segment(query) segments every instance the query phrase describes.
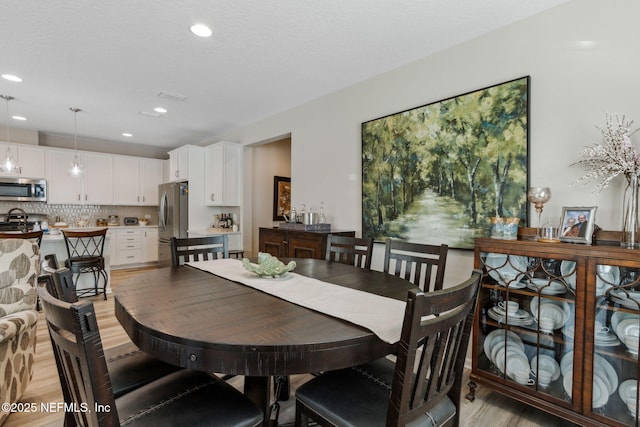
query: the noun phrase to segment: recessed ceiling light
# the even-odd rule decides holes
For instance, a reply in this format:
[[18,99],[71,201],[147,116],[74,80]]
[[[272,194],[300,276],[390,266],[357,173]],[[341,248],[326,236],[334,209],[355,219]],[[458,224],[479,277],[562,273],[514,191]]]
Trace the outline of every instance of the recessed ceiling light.
[[3,74],[2,77],[3,78],[10,81],[15,82],[22,82],[23,80],[23,79],[17,76],[8,74]]
[[133,135],[133,134],[126,132],[122,133],[122,136],[127,137],[132,137]]
[[591,40],[581,40],[577,42],[577,46],[581,48],[590,48],[595,47],[596,43],[595,41]]
[[168,110],[162,107],[157,107],[153,109],[155,110],[154,111],[158,113],[167,113]]
[[15,120],[21,121],[25,121],[27,120],[26,117],[14,115],[14,116],[11,117]]
[[200,37],[210,37],[212,34],[212,30],[207,26],[203,24],[195,24],[190,27],[191,32],[196,35]]

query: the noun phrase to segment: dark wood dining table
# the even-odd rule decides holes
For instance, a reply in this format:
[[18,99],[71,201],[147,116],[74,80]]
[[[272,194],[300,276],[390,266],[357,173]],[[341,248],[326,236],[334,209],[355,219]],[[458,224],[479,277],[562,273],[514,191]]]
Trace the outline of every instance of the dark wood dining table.
[[[115,289],[115,315],[132,341],[144,351],[166,362],[186,368],[218,373],[244,375],[244,393],[267,413],[270,403],[270,377],[275,376],[319,372],[352,366],[370,361],[394,352],[397,345],[384,342],[368,329],[289,302],[246,286],[189,266],[179,266],[147,271],[128,280]],[[295,273],[343,286],[400,300],[406,300],[408,290],[416,287],[404,279],[377,271],[363,269],[348,265],[316,259],[296,259],[297,267]]]

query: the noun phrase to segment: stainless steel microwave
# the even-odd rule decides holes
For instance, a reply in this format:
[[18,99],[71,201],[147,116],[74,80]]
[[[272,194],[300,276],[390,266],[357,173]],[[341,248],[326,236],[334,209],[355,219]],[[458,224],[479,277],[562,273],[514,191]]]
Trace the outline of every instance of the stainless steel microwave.
[[45,179],[17,178],[7,178],[0,178],[0,200],[5,201],[38,202],[46,202],[47,198],[47,187]]

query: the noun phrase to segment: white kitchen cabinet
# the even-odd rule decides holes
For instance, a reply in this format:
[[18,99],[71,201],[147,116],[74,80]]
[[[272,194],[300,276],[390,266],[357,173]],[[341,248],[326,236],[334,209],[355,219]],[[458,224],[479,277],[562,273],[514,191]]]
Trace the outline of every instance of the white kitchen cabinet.
[[243,148],[241,144],[230,142],[220,142],[206,147],[205,156],[205,204],[209,206],[237,206],[241,205],[241,200],[242,152]]
[[188,180],[189,150],[189,146],[184,146],[169,152],[169,173],[171,182],[183,181]]
[[72,177],[69,173],[75,155],[74,151],[60,150],[46,151],[46,178],[48,182],[47,189],[47,200],[49,204],[83,204],[83,190],[82,179],[78,177]]
[[126,229],[118,229],[117,232],[118,258],[118,265],[135,264],[142,262],[142,233],[139,227]]
[[148,263],[151,262],[158,262],[158,229],[154,227],[152,228],[141,228],[142,236],[142,262]]
[[118,251],[117,238],[117,234],[116,230],[112,228],[107,228],[107,238],[110,243],[109,248],[109,263],[112,265],[118,265]]
[[75,155],[75,150],[51,150],[46,152],[46,178],[48,182],[48,204],[80,204],[113,205],[113,156],[108,154],[85,152],[78,152],[79,160],[84,172],[80,177],[74,177],[69,174]]
[[84,191],[84,203],[98,205],[113,205],[114,201],[113,162],[113,155],[107,154],[86,152],[82,154],[81,161],[84,167],[83,179]]
[[128,228],[124,227],[122,228],[116,228],[112,229],[116,236],[114,244],[116,248],[115,255],[111,256],[117,261],[112,261],[113,265],[123,266],[135,264],[158,262],[158,229],[155,227],[132,227]]
[[14,144],[0,143],[0,162],[4,158],[7,152],[7,147],[11,146],[12,155],[16,161],[17,166],[12,172],[0,172],[0,176],[12,176],[28,178],[45,178],[45,152],[41,147],[21,144]]
[[158,197],[158,185],[163,182],[163,161],[155,159],[146,159],[134,157],[118,156],[114,158],[114,164],[115,172],[114,176],[115,190],[115,197],[114,204],[119,205],[135,205],[152,206],[157,205]]
[[139,186],[141,198],[140,203],[141,205],[154,206],[158,204],[158,186],[163,183],[163,161],[156,159],[140,159],[140,179]]

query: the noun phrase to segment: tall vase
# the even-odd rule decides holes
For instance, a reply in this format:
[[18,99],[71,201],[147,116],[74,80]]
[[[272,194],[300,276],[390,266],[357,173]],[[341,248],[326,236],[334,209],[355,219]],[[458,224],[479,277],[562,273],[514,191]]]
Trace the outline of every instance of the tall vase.
[[638,177],[634,175],[627,177],[627,186],[624,193],[623,212],[623,226],[621,244],[622,247],[631,248],[635,249],[640,248],[639,219],[639,195],[640,191],[639,186]]

